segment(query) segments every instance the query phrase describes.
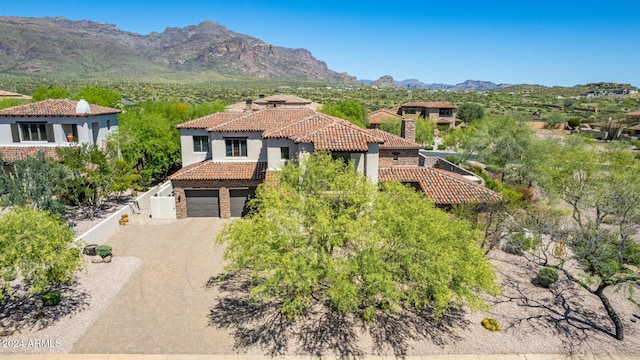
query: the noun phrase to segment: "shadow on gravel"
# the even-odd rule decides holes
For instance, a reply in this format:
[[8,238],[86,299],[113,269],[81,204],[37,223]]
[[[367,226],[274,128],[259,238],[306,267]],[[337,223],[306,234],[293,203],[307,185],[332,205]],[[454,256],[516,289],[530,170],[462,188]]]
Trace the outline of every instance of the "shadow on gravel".
[[313,304],[305,316],[294,321],[287,320],[280,312],[280,302],[260,303],[249,300],[250,282],[238,275],[223,277],[212,277],[205,286],[209,289],[217,288],[221,294],[218,303],[209,310],[209,325],[233,330],[235,341],[234,348],[244,350],[256,346],[270,356],[278,356],[285,355],[293,349],[297,349],[295,353],[317,356],[328,355],[337,355],[343,358],[360,358],[373,350],[363,349],[360,342],[362,334],[369,335],[377,355],[388,353],[398,356],[405,356],[411,346],[407,343],[412,340],[430,341],[441,346],[461,340],[453,334],[452,329],[466,327],[469,322],[465,320],[463,312],[452,312],[436,321],[433,315],[428,312],[404,312],[400,314],[386,314],[378,315],[374,323],[366,324],[356,316],[349,314],[339,314],[320,302]]
[[6,332],[12,333],[14,331],[19,332],[23,329],[29,329],[42,330],[55,323],[61,319],[72,315],[78,313],[88,307],[89,303],[90,295],[78,289],[76,284],[62,284],[50,288],[61,293],[61,302],[57,305],[48,307],[43,305],[39,295],[31,295],[27,289],[21,286],[14,287],[13,292],[13,298],[7,297],[4,304],[0,305],[0,327]]
[[544,330],[561,341],[568,354],[583,352],[585,347],[589,347],[589,337],[598,331],[613,338],[614,334],[608,329],[601,326],[605,324],[610,324],[611,320],[600,312],[594,310],[586,303],[579,287],[567,279],[562,278],[550,288],[542,288],[534,281],[527,283],[522,280],[536,272],[532,269],[523,268],[523,273],[517,273],[503,274],[504,279],[502,285],[503,289],[509,289],[503,295],[491,303],[492,307],[504,303],[514,303],[521,307],[527,308],[521,317],[512,317],[504,330],[512,329],[521,330],[526,327]]

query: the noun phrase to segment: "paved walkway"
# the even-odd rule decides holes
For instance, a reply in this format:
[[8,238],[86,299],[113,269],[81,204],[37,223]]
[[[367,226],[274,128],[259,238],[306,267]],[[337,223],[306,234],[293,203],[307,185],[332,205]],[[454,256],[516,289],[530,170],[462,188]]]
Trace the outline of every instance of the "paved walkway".
[[222,250],[214,248],[212,240],[222,228],[224,221],[219,219],[205,219],[199,218],[152,224],[132,224],[122,228],[107,242],[113,247],[115,255],[136,257],[142,259],[142,265],[100,317],[76,343],[72,352],[83,354],[150,354],[234,354],[233,339],[227,330],[216,329],[208,326],[209,309],[214,304],[217,293],[204,287],[210,277],[221,273]]

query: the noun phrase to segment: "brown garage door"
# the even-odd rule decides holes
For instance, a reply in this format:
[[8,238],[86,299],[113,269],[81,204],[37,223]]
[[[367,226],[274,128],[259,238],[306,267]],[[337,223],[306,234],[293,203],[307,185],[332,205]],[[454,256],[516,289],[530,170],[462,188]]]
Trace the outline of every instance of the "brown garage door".
[[249,210],[247,206],[247,201],[255,196],[256,187],[245,189],[230,189],[230,201],[231,217],[241,217],[247,214]]
[[206,189],[208,190],[185,190],[187,213],[187,217],[220,217],[219,206],[219,194],[218,190]]

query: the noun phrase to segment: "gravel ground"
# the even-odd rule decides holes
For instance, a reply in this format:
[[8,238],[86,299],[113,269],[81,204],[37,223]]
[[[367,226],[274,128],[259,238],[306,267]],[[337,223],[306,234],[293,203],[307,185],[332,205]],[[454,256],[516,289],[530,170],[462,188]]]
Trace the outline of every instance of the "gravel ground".
[[94,322],[141,264],[139,259],[132,257],[121,257],[115,256],[110,263],[92,264],[86,256],[86,267],[77,275],[77,283],[60,288],[62,295],[62,300],[59,305],[51,308],[42,307],[38,298],[27,296],[19,287],[14,294],[15,300],[0,312],[0,323],[4,329],[19,329],[14,333],[7,336],[0,337],[0,354],[69,353],[76,341]]

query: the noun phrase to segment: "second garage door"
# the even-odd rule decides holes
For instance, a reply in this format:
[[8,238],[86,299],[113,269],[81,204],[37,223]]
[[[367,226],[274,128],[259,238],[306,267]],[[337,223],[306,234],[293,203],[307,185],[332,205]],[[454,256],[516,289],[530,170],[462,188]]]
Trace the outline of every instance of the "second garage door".
[[187,213],[187,217],[220,217],[219,206],[219,190],[185,190]]
[[242,217],[248,213],[247,201],[255,196],[256,187],[245,189],[230,189],[230,203],[231,217]]

